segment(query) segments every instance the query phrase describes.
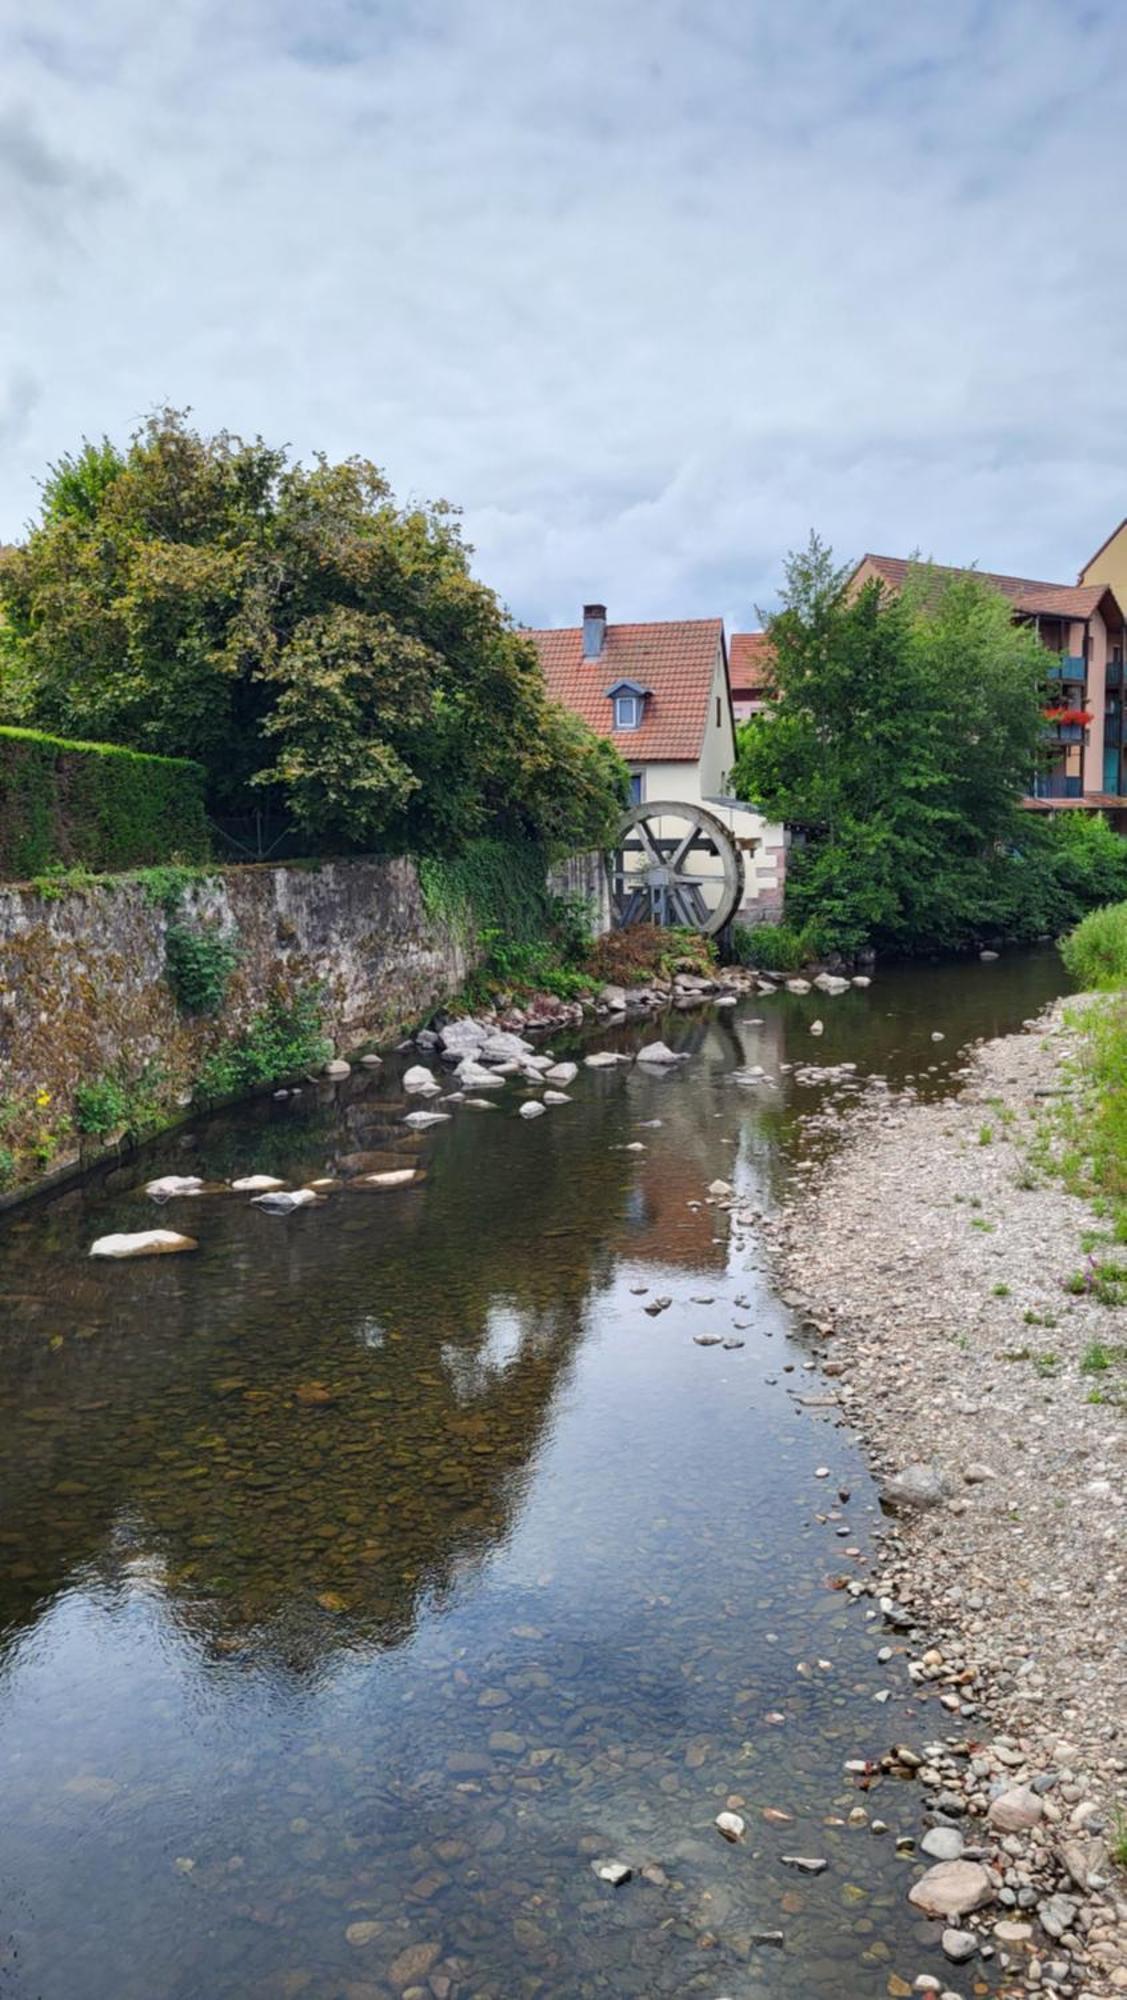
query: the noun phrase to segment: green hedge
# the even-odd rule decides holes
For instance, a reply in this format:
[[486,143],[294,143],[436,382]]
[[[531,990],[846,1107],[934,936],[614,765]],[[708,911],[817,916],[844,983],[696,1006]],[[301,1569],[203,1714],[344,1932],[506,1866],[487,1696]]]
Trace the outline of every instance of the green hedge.
[[188,760],[159,757],[105,745],[71,741],[25,729],[0,727],[0,879],[28,879],[57,866],[79,865],[110,871],[160,863],[175,857],[186,862],[206,861],[209,853],[202,767]]

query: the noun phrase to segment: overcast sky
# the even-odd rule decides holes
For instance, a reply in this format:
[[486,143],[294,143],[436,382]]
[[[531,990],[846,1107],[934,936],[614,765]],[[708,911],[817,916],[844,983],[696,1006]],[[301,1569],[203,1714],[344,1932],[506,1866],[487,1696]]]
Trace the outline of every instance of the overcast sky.
[[46,462],[88,434],[122,439],[154,404],[191,405],[200,424],[382,463],[399,493],[460,502],[480,568],[523,622],[574,622],[583,598],[606,598],[612,619],[722,613],[738,629],[774,598],[784,552],[816,526],[843,558],[872,548],[1067,580],[1127,509],[1126,6],[1060,0],[267,0],[0,0],[0,540],[23,532]]

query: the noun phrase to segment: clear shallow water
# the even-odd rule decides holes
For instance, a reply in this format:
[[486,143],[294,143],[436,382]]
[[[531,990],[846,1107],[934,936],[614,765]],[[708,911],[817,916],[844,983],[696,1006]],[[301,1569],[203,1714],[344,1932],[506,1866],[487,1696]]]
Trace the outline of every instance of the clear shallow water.
[[[943,1971],[932,1928],[911,1917],[893,1835],[920,1831],[916,1790],[888,1781],[862,1801],[892,1832],[849,1827],[844,1760],[939,1730],[941,1711],[920,1707],[900,1666],[876,1663],[887,1634],[830,1582],[862,1568],[879,1513],[850,1435],[798,1398],[827,1394],[763,1275],[755,1236],[698,1201],[717,1174],[769,1207],[802,1145],[795,1120],[819,1095],[779,1074],[780,1061],[843,1062],[941,1091],[968,1038],[1017,1026],[1062,984],[1050,953],[970,966],[883,970],[868,994],[749,1002],[733,1016],[672,1015],[661,1030],[694,1058],[673,1076],[582,1071],[571,1104],[525,1124],[511,1096],[416,1139],[404,1130],[394,1070],[216,1121],[92,1187],[0,1223],[0,1916],[0,1996],[41,2000],[371,2000],[421,1989],[441,1996],[885,1995],[890,1972]],[[323,1209],[275,1219],[231,1195],[172,1205],[159,1216],[199,1236],[197,1255],[114,1266],[87,1261],[93,1236],[158,1220],[139,1188],[155,1171],[345,1173],[361,1154],[364,1168],[418,1158],[427,1178],[404,1192],[339,1191]],[[661,1871],[613,1892],[590,1869],[603,1854]],[[742,1800],[748,1838],[729,1848],[711,1824],[731,1796]],[[782,1862],[785,1852],[826,1857],[827,1872],[808,1880]],[[780,1081],[748,1088],[732,1072],[755,1061]],[[740,1351],[694,1346],[696,1331],[743,1338]],[[642,1309],[657,1294],[674,1301],[657,1319]]]

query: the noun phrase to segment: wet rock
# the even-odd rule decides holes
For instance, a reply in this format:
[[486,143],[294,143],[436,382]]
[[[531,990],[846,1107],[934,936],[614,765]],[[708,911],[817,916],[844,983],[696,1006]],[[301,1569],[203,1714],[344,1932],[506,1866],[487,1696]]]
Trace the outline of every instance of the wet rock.
[[158,1204],[172,1198],[196,1196],[200,1193],[204,1185],[202,1177],[169,1175],[154,1180],[146,1185],[145,1193]]
[[715,1334],[699,1334],[693,1336],[694,1344],[704,1347],[710,1347],[723,1344],[723,1337]]
[[433,1111],[416,1111],[406,1115],[402,1123],[415,1130],[425,1130],[443,1122],[450,1122],[452,1114]]
[[656,1316],[671,1306],[672,1300],[668,1297],[659,1297],[654,1299],[642,1309],[650,1316]]
[[819,1036],[824,1033],[824,1022],[820,1019],[815,1019],[810,1025],[809,1029],[810,1035]]
[[961,1859],[939,1864],[928,1871],[908,1892],[909,1901],[928,1916],[940,1918],[964,1916],[995,1901],[995,1889],[986,1870],[981,1864]]
[[793,994],[802,995],[808,994],[811,990],[811,982],[798,977],[786,979],[785,986],[787,991]]
[[1027,1787],[1019,1786],[1005,1791],[993,1800],[988,1809],[988,1819],[1000,1832],[1013,1833],[1029,1829],[1039,1824],[1044,1814],[1043,1801]]
[[285,1182],[280,1178],[266,1174],[254,1174],[231,1181],[232,1192],[253,1194],[279,1191],[285,1187]]
[[895,1509],[929,1508],[940,1505],[947,1498],[950,1489],[947,1478],[934,1463],[917,1462],[909,1465],[885,1481],[880,1490],[881,1498],[885,1505]]
[[543,1072],[545,1082],[563,1088],[568,1086],[578,1077],[578,1066],[575,1062],[563,1061],[552,1065]]
[[414,1065],[405,1071],[402,1080],[404,1090],[412,1094],[435,1094],[441,1090],[441,1085],[431,1069],[423,1065]]
[[1072,1930],[1076,1921],[1079,1907],[1075,1900],[1058,1892],[1038,1904],[1038,1918],[1047,1934],[1054,1939],[1059,1939],[1068,1931]]
[[962,1854],[964,1846],[963,1836],[957,1828],[936,1826],[930,1829],[920,1841],[920,1851],[929,1858],[939,1861],[951,1861],[959,1859]]
[[785,1947],[785,1935],[783,1931],[771,1929],[756,1929],[749,1934],[751,1945],[756,1946],[780,1948]]
[[522,1119],[531,1120],[544,1115],[547,1106],[539,1100],[529,1100],[519,1107],[519,1115]]
[[824,1871],[828,1865],[826,1858],[804,1856],[793,1854],[785,1854],[780,1857],[783,1864],[794,1868],[800,1872],[810,1875],[817,1875]]
[[401,1991],[423,1981],[442,1954],[441,1944],[434,1942],[411,1945],[399,1953],[389,1966],[387,1976],[391,1984]]
[[455,1058],[475,1055],[489,1037],[491,1030],[471,1017],[465,1017],[448,1023],[438,1032],[443,1051]]
[[342,1059],[336,1058],[325,1064],[323,1074],[331,1080],[343,1080],[351,1075],[351,1065]]
[[744,1836],[747,1827],[744,1820],[737,1812],[725,1811],[716,1816],[715,1824],[724,1839],[732,1843],[739,1842]]
[[664,1066],[678,1064],[688,1060],[687,1054],[674,1052],[662,1040],[644,1046],[637,1052],[637,1062],[654,1066]]
[[722,1179],[717,1179],[708,1185],[707,1193],[717,1198],[726,1198],[733,1194],[732,1184]]
[[1004,1945],[1020,1944],[1029,1941],[1032,1936],[1032,1925],[1026,1922],[1006,1919],[994,1925],[993,1936],[996,1941]]
[[346,1941],[355,1948],[364,1948],[375,1942],[384,1932],[385,1926],[381,1921],[367,1920],[352,1923],[347,1928],[345,1933]]
[[941,1935],[941,1948],[951,1962],[959,1964],[968,1962],[976,1955],[978,1948],[978,1939],[974,1933],[954,1928],[946,1928]]
[[543,1101],[546,1106],[564,1105],[573,1102],[572,1098],[564,1091],[545,1089]]
[[616,1066],[631,1060],[629,1056],[612,1051],[599,1051],[584,1057],[584,1065],[589,1068],[599,1068]]
[[984,949],[979,952],[979,958],[981,962],[986,963],[996,962],[999,956],[998,952],[992,950]]
[[252,1198],[252,1205],[260,1207],[267,1213],[285,1215],[297,1209],[317,1204],[324,1199],[309,1187],[292,1191],[278,1191],[266,1193]]
[[168,1230],[154,1230],[135,1233],[113,1234],[97,1239],[91,1247],[89,1254],[92,1258],[120,1260],[146,1256],[171,1254],[198,1249],[197,1240]]
[[415,1180],[418,1172],[414,1167],[367,1174],[361,1177],[359,1184],[365,1186],[390,1188],[405,1185]]
[[599,1859],[591,1862],[591,1867],[598,1879],[616,1888],[630,1882],[633,1872],[629,1866],[615,1859]]

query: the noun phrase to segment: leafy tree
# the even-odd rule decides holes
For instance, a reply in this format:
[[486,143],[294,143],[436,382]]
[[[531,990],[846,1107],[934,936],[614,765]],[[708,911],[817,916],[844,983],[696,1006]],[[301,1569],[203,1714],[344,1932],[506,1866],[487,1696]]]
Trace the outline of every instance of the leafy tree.
[[957,943],[991,927],[1013,850],[1029,837],[1017,804],[1037,759],[1046,656],[1032,633],[1013,624],[1009,602],[975,575],[944,576],[920,566],[897,595],[873,583],[852,594],[826,547],[812,536],[808,548],[788,560],[783,609],[769,622],[779,700],[775,712],[752,720],[740,731],[736,778],[741,793],[807,836],[793,856],[788,885],[788,918],[811,929],[823,946],[851,950],[870,940],[892,947]]
[[209,771],[212,802],[219,810],[283,804],[305,830],[325,844],[451,852],[483,832],[529,837],[561,849],[606,842],[627,787],[625,770],[613,749],[548,701],[534,651],[471,569],[457,514],[448,505],[400,508],[380,470],[364,459],[291,465],[284,451],[222,433],[204,438],[176,411],[152,415],[121,454],[105,440],[57,463],[44,486],[42,511],[24,546],[0,556],[0,702],[17,718],[66,733],[197,758]]

